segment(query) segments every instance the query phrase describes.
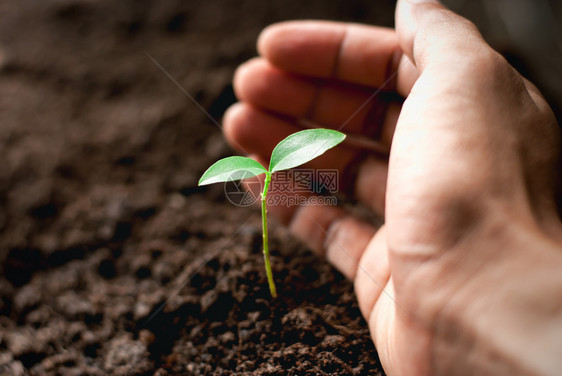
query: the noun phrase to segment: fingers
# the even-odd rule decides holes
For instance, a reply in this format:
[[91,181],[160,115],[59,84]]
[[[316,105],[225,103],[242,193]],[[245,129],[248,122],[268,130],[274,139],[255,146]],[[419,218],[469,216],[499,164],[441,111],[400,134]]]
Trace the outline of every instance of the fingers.
[[[354,280],[361,311],[366,319],[372,310],[378,298],[383,292],[390,276],[384,228],[377,230],[374,226],[359,219],[339,207],[326,205],[309,203],[299,206],[282,205],[276,200],[268,200],[267,210],[287,225],[293,234],[312,250],[322,256],[326,257],[331,264],[350,280]],[[254,198],[259,196],[259,184],[245,184],[246,188],[253,190]],[[267,195],[270,199],[274,196],[285,194],[281,192],[271,192]],[[250,155],[262,164],[266,162],[255,155]],[[302,194],[303,199],[311,195]],[[259,179],[263,182],[263,175]]]
[[[248,153],[256,154],[264,160],[268,160],[273,148],[283,139],[295,132],[302,130],[289,119],[283,119],[274,115],[259,110],[249,105],[243,103],[239,103],[229,108],[223,119],[223,128],[227,140],[234,147],[240,146]],[[308,163],[311,168],[342,168],[348,164],[354,157],[355,151],[341,146],[331,150]]]
[[448,10],[436,0],[417,1],[413,0],[400,0],[397,5],[396,12],[396,29],[402,51],[409,57],[421,73],[428,64],[443,62],[452,64],[461,62],[476,54],[484,49],[491,50],[475,26],[464,18]]
[[[277,116],[264,112],[244,103],[239,103],[228,109],[223,119],[223,128],[226,139],[234,148],[241,147],[243,152],[255,154],[258,159],[268,161],[272,151],[279,142],[291,134],[301,129],[288,119],[283,119]],[[358,151],[347,147],[338,146],[306,164],[304,168],[321,169],[337,169],[338,173],[338,187],[343,189],[346,177],[343,173],[356,158]]]
[[336,207],[316,205],[305,205],[297,209],[294,215],[289,227],[293,234],[302,241],[310,248],[320,254],[325,256],[330,263],[351,280],[355,279],[361,258],[363,253],[376,231],[373,226],[362,221],[341,209]]
[[[361,201],[371,208],[379,215],[383,216],[387,173],[388,167],[386,160],[374,158],[362,158],[363,152],[355,147],[338,146],[316,159],[308,163],[305,167],[316,169],[338,169],[339,191],[349,192],[349,187],[354,187],[355,191],[351,191]],[[277,143],[292,133],[300,129],[289,120],[283,119],[262,111],[241,102],[231,107],[224,116],[223,125],[226,139],[234,147],[242,147],[244,151],[256,155],[257,159],[268,161],[271,152]],[[288,217],[284,213],[283,218]]]
[[364,317],[368,320],[381,294],[389,294],[390,301],[394,300],[391,292],[386,290],[388,282],[390,278],[390,271],[386,240],[386,231],[383,225],[377,232],[367,245],[360,261],[354,282],[357,297],[360,309]]
[[258,43],[258,49],[261,55],[282,70],[306,76],[324,78],[332,78],[346,82],[372,87],[383,87],[394,90],[394,80],[388,80],[390,75],[396,70],[401,55],[397,37],[393,30],[379,27],[318,21],[292,21],[273,25],[265,29],[260,36]]
[[[271,152],[277,143],[290,134],[300,130],[297,126],[288,119],[283,119],[277,116],[259,110],[245,103],[237,103],[228,109],[223,118],[223,132],[227,141],[233,147],[241,152],[252,154],[256,154],[268,162]],[[263,166],[268,167],[268,163]]]
[[288,74],[272,66],[262,59],[257,58],[249,61],[238,67],[233,80],[234,88],[237,96],[239,100],[249,102],[256,106],[269,110],[295,117],[304,117],[310,113],[310,109],[315,99],[318,88],[312,81],[308,80],[300,79],[296,76]]
[[[393,89],[397,81],[406,94],[417,73],[412,64],[404,58],[401,63],[406,73],[402,79],[389,75],[389,70],[396,69],[401,57],[395,33],[390,29],[325,22],[306,22],[282,23],[270,27],[263,32],[258,44],[260,51],[265,58],[251,61],[239,69],[235,78],[235,89],[240,99],[250,105],[237,105],[227,112],[224,119],[225,134],[231,144],[266,160],[274,146],[285,137],[301,128],[300,119],[310,120],[315,125],[339,129],[351,134],[355,133],[378,140],[390,146],[402,101],[387,101],[383,93],[376,93],[376,87],[384,86],[384,91]],[[387,165],[385,161],[364,157],[363,145],[350,138],[347,148],[337,148],[309,164],[311,168],[337,168],[343,180],[339,186],[348,192],[347,186],[359,187],[355,194],[378,214],[383,215]],[[368,185],[355,185],[356,178]]]
[[[373,96],[373,90],[355,86],[338,84],[331,82],[324,82],[291,75],[273,66],[264,59],[254,59],[242,65],[237,71],[234,80],[234,88],[239,99],[258,107],[297,119],[306,119],[321,126],[339,129],[347,133],[363,135],[376,138],[382,133],[382,129],[387,113],[392,112],[391,117],[399,112],[402,100],[397,95],[391,96],[387,93],[379,93]],[[389,140],[383,140],[389,144]]]
[[402,55],[400,62],[397,68],[396,83],[396,92],[405,98],[409,95],[412,88],[415,83],[419,77],[419,72],[415,66],[407,55]]

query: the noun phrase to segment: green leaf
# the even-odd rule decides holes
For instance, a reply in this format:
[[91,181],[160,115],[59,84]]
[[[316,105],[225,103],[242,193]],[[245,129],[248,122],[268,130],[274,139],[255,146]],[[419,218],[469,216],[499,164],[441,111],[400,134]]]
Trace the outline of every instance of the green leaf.
[[232,156],[219,160],[207,169],[200,179],[198,184],[199,186],[222,182],[239,180],[259,175],[268,171],[259,163],[252,159],[239,156]]
[[314,159],[340,143],[345,139],[346,135],[338,131],[327,129],[307,129],[290,135],[279,143],[274,149],[271,156],[269,169],[271,173],[296,167]]

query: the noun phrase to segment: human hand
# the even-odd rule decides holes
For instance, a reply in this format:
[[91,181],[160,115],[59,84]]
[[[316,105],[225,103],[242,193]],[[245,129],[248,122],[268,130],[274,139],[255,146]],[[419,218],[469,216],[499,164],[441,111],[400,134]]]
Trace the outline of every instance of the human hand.
[[[290,22],[271,26],[262,33],[258,45],[261,57],[244,64],[235,75],[235,89],[242,102],[232,107],[224,118],[225,135],[232,145],[265,161],[276,143],[298,129],[300,118],[322,126],[376,139],[390,148],[389,160],[376,156],[357,158],[364,153],[353,144],[341,147],[310,163],[312,168],[338,168],[345,184],[350,170],[354,171],[354,196],[385,219],[385,225],[378,229],[341,209],[327,206],[269,207],[271,211],[289,225],[294,234],[328,259],[355,283],[356,294],[386,372],[393,375],[527,374],[555,374],[562,366],[556,349],[562,349],[562,227],[556,205],[556,190],[559,183],[559,130],[553,115],[539,91],[487,45],[472,24],[433,2],[423,4],[402,0],[397,5],[397,30],[327,22]],[[379,94],[361,108],[377,88],[396,93],[402,98]]]

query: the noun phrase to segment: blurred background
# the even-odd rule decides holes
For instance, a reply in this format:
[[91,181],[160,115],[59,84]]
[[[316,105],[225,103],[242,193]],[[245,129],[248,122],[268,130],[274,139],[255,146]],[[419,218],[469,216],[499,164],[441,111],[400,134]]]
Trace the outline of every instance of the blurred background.
[[[305,1],[211,0],[207,1],[153,0],[100,1],[86,0],[0,1],[0,148],[3,158],[0,168],[0,255],[3,259],[14,249],[34,250],[37,254],[50,257],[61,249],[82,249],[86,243],[101,242],[114,235],[119,215],[107,227],[78,210],[70,211],[71,203],[83,200],[102,184],[107,192],[94,194],[121,197],[124,183],[143,209],[154,207],[163,192],[189,192],[196,189],[196,178],[209,159],[228,152],[216,126],[190,101],[182,90],[188,93],[218,121],[225,110],[235,99],[230,82],[236,66],[255,55],[255,41],[261,29],[273,22],[290,19],[326,19],[367,23],[392,27],[395,1],[391,0]],[[444,0],[446,5],[475,22],[491,45],[507,57],[520,72],[539,86],[559,117],[562,106],[562,2],[557,0]],[[77,220],[78,215],[85,216],[87,225]],[[29,271],[40,267],[32,262]],[[170,77],[183,88],[178,89]]]
[[[203,191],[197,187],[197,179],[210,163],[231,153],[217,127],[184,93],[188,93],[218,122],[227,107],[235,101],[230,80],[237,65],[256,55],[255,42],[260,30],[274,22],[291,19],[325,19],[366,23],[393,27],[394,0],[237,0],[182,1],[178,0],[0,0],[0,276],[0,362],[14,369],[35,367],[38,375],[54,364],[69,362],[56,356],[60,349],[74,350],[72,364],[111,368],[111,348],[105,349],[108,338],[135,327],[136,323],[169,295],[169,285],[185,265],[189,265],[218,239],[230,236],[241,215],[225,202],[222,186]],[[488,41],[522,73],[538,85],[559,115],[562,107],[562,2],[558,0],[444,0],[446,5],[476,23]],[[40,337],[34,330],[58,323],[67,329]],[[89,342],[85,319],[99,326],[98,342]],[[149,359],[166,358],[160,352]]]

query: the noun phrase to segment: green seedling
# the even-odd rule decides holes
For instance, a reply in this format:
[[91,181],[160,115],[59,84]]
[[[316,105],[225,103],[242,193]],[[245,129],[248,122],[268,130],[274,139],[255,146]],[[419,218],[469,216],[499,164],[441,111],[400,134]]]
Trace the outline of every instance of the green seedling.
[[346,138],[345,134],[334,130],[324,129],[307,129],[290,135],[275,146],[271,155],[269,169],[267,169],[255,160],[239,156],[231,156],[218,161],[208,168],[199,180],[199,186],[221,182],[234,181],[265,174],[264,186],[261,195],[261,204],[263,239],[263,252],[266,271],[270,292],[274,299],[277,295],[270,262],[268,243],[267,212],[266,202],[269,185],[273,174],[279,171],[286,170],[299,166],[314,159],[340,143]]

